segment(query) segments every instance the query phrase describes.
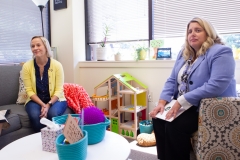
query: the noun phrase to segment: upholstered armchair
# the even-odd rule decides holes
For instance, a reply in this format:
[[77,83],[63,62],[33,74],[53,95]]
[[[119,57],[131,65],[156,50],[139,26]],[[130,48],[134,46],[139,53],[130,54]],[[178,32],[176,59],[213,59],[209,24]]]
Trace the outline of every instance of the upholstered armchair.
[[196,156],[197,160],[235,160],[240,159],[240,97],[222,97],[220,98],[213,98],[203,99],[200,104],[199,117],[199,127],[197,132],[195,132],[192,139],[193,149]]

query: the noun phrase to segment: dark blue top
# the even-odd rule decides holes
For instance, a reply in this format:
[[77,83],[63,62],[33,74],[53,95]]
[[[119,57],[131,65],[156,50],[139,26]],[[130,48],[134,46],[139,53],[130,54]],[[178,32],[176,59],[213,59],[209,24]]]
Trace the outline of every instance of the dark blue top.
[[40,70],[37,64],[36,65],[36,60],[34,59],[35,74],[36,78],[36,86],[37,96],[43,101],[41,102],[47,103],[49,102],[51,98],[50,99],[49,87],[48,70],[50,66],[50,58],[48,58],[48,61],[44,67],[44,70],[42,80],[40,74]]

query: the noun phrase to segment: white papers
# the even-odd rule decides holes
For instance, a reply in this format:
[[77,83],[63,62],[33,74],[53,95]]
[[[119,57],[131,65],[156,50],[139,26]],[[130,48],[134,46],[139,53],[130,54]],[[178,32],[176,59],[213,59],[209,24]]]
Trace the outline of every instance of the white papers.
[[[156,118],[159,118],[170,122],[174,120],[173,117],[167,120],[165,119],[166,117],[166,115],[170,109],[171,109],[174,104],[175,104],[176,100],[172,100],[171,102],[166,105],[163,113],[161,115],[160,112],[156,115]],[[185,110],[182,106],[178,111],[178,112],[176,116],[176,118],[184,112]]]

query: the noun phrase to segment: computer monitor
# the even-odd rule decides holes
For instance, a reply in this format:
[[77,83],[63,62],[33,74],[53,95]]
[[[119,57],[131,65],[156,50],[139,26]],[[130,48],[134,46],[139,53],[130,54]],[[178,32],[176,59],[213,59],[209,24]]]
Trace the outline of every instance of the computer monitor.
[[171,48],[158,48],[157,50],[157,54],[156,58],[157,60],[166,59],[171,59]]

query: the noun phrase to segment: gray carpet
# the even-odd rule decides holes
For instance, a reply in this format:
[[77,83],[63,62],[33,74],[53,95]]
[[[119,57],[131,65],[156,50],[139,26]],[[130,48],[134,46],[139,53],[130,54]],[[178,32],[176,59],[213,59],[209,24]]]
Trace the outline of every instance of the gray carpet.
[[[129,157],[128,156],[127,160],[158,160],[156,155],[143,152],[131,149],[131,151]],[[193,152],[191,150],[190,156],[190,160],[196,160],[196,158]]]
[[138,151],[131,149],[131,152],[127,160],[158,160],[156,155],[143,152]]
[[[129,157],[128,156],[127,160],[158,160],[157,157],[157,155],[148,153],[141,151],[137,150],[135,150],[139,148],[135,148],[134,146],[134,150],[132,147],[131,150]],[[191,150],[190,155],[190,160],[196,160],[196,157],[193,151],[194,150]],[[136,140],[126,138],[130,144],[131,143],[132,143],[138,146],[137,144],[136,144],[132,142]],[[146,146],[145,148],[147,148]]]

